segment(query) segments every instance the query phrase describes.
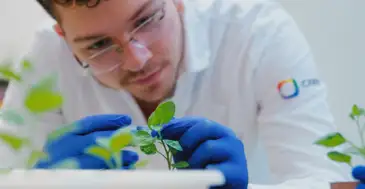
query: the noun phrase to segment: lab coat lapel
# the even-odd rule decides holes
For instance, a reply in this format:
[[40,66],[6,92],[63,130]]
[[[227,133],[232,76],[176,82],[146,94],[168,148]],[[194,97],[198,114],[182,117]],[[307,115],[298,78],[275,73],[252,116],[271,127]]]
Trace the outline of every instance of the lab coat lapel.
[[187,1],[185,1],[185,10],[182,18],[184,27],[184,42],[185,48],[184,55],[184,59],[182,63],[184,72],[180,77],[177,82],[176,90],[174,95],[171,100],[175,101],[176,107],[176,117],[180,117],[186,115],[188,111],[191,106],[192,101],[196,102],[197,98],[194,94],[195,88],[199,86],[199,82],[196,77],[210,65],[209,36],[209,26],[208,17],[203,16],[207,14],[202,14],[202,11],[207,11],[192,5]]

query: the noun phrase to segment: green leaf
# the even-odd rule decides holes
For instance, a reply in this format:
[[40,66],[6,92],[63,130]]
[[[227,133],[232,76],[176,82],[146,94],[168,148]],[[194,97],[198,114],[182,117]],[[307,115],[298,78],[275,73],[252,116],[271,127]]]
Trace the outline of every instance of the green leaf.
[[89,154],[97,157],[102,159],[106,161],[109,161],[110,160],[112,156],[110,152],[106,149],[100,146],[92,146],[88,148],[87,148],[85,152],[87,154]]
[[168,102],[161,103],[151,115],[148,120],[148,127],[153,130],[159,131],[161,128],[163,124],[165,124],[169,123],[172,118],[174,117],[175,111],[175,106],[174,102],[170,101],[166,101]]
[[61,128],[54,131],[48,135],[48,142],[53,141],[66,134],[73,131],[73,130],[77,128],[76,127],[75,123],[73,123],[69,125],[66,125],[62,127]]
[[29,169],[33,167],[39,160],[43,159],[47,159],[48,157],[48,156],[45,152],[36,150],[33,150],[30,155],[27,161],[27,168]]
[[13,70],[12,69],[10,63],[8,66],[8,64],[6,65],[0,65],[0,73],[5,79],[10,80],[20,81],[22,80],[20,75]]
[[106,149],[110,150],[110,139],[106,137],[100,137],[96,139],[96,143],[100,146]]
[[176,155],[178,151],[179,150],[174,149],[176,148],[169,147],[169,151],[173,154],[171,155]]
[[355,118],[360,116],[365,115],[365,109],[361,108],[356,105],[353,105],[352,110],[350,116],[352,119],[356,119]]
[[11,147],[12,149],[17,151],[18,150],[22,148],[25,145],[29,144],[29,140],[25,138],[18,137],[18,136],[5,133],[0,133],[0,140],[1,140]]
[[351,163],[352,157],[346,154],[340,152],[334,151],[330,151],[332,152],[328,152],[327,155],[331,160],[342,163],[346,163],[350,165],[351,165]]
[[155,142],[156,139],[151,136],[148,132],[143,130],[138,130],[140,131],[137,131],[135,135],[138,139],[139,145],[144,146],[148,145]]
[[25,107],[31,112],[34,113],[41,113],[53,110],[61,107],[63,103],[63,98],[61,94],[53,90],[55,82],[54,83],[54,78],[49,77],[43,80],[35,85],[29,90],[25,99],[24,102]]
[[152,155],[157,153],[157,149],[155,144],[154,143],[144,146],[140,146],[140,150],[146,154],[147,155]]
[[316,141],[315,144],[327,147],[335,147],[345,143],[346,141],[346,140],[340,133],[336,132],[337,133],[332,133]]
[[11,172],[12,170],[12,168],[0,168],[0,174],[7,174]]
[[134,166],[134,168],[142,168],[147,166],[148,162],[148,160],[140,160],[142,161],[138,161]]
[[112,137],[110,140],[110,149],[112,152],[113,153],[121,151],[124,148],[132,141],[132,134],[128,132],[120,132],[113,136]]
[[164,140],[165,143],[172,148],[179,151],[183,151],[182,147],[181,146],[178,141],[168,140]]
[[24,103],[25,103],[26,108],[30,111],[34,113],[41,113],[53,110],[58,108],[62,105],[63,101],[62,95],[49,91],[32,90],[27,96]]
[[355,120],[355,116],[351,113],[350,112],[349,117],[353,120]]
[[17,125],[22,125],[24,124],[24,120],[22,116],[15,111],[13,110],[4,110],[2,111],[1,111],[0,115],[2,118],[4,120],[10,123]]
[[189,167],[189,163],[185,161],[180,161],[180,162],[173,164],[172,167],[177,168],[185,168]]
[[79,168],[79,164],[77,160],[72,159],[69,159],[65,160],[50,167],[53,169],[77,169]]
[[10,168],[0,168],[0,175],[3,174],[3,175],[11,173],[11,171],[14,169]]
[[26,60],[24,60],[23,59],[22,64],[23,71],[27,71],[32,69],[32,65],[31,65],[30,61]]

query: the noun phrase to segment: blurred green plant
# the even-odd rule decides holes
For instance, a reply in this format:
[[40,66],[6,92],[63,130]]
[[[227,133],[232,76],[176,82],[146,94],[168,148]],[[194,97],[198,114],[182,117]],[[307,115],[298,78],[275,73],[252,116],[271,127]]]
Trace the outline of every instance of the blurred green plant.
[[[3,108],[0,112],[0,118],[7,123],[18,126],[25,126],[30,127],[35,126],[36,122],[32,119],[42,114],[61,108],[64,101],[61,93],[55,90],[56,80],[55,76],[46,77],[31,86],[26,86],[22,77],[24,73],[32,70],[32,64],[27,60],[23,60],[21,63],[22,66],[19,72],[15,71],[10,64],[2,64],[0,67],[0,75],[10,82],[15,82],[29,88],[26,92],[23,104],[30,114],[31,119],[25,119],[26,116],[22,115],[18,111]],[[120,151],[131,141],[132,135],[128,132],[121,132],[117,131],[112,137],[104,139],[100,139],[99,143],[103,148],[96,146],[90,147],[87,151],[87,153],[95,155],[104,159],[108,159],[107,162],[110,168],[120,168],[122,164],[120,161],[121,157]],[[27,169],[31,169],[38,161],[48,158],[48,155],[44,151],[35,149],[32,144],[32,140],[31,136],[25,137],[9,132],[0,131],[0,140],[9,146],[13,151],[18,152],[26,147],[32,151],[27,158],[26,167]],[[48,140],[54,140],[75,128],[74,123],[69,125],[66,125],[48,135]],[[78,162],[72,159],[68,159],[52,167],[54,168],[71,168],[76,169],[79,167]],[[114,157],[116,161],[117,166],[112,166],[109,160],[110,157]],[[141,166],[147,164],[143,161],[136,163],[135,167]],[[0,172],[8,172],[11,168],[7,170],[3,170]]]
[[[159,154],[165,158],[167,162],[169,170],[177,168],[184,168],[189,166],[187,162],[181,162],[173,163],[173,155],[183,150],[178,141],[166,140],[161,137],[160,131],[163,125],[166,124],[173,119],[175,112],[175,105],[171,100],[164,103],[161,103],[151,115],[148,120],[148,129],[132,132],[126,129],[121,129],[114,133],[111,137],[105,138],[98,138],[96,145],[91,146],[85,150],[85,153],[95,156],[104,160],[110,169],[120,169],[123,165],[120,151],[129,146],[138,147],[144,153],[148,155]],[[61,108],[64,101],[61,93],[55,90],[56,80],[54,76],[44,78],[31,86],[27,92],[23,102],[24,106],[29,112],[33,119],[40,115]],[[31,152],[28,157],[27,162],[27,168],[30,169],[40,160],[48,158],[48,154],[33,147],[31,137],[24,137],[14,134],[0,131],[0,140],[7,144],[12,149],[17,152],[24,148],[30,148]],[[17,82],[24,85],[22,76],[24,73],[32,70],[32,64],[28,61],[23,59],[20,72],[14,71],[10,65],[4,65],[0,66],[0,75],[10,81]],[[19,126],[24,126],[31,127],[33,120],[25,119],[23,115],[14,110],[9,110],[1,109],[0,114],[1,119],[9,123]],[[48,135],[48,141],[57,139],[77,127],[73,124],[65,125]],[[72,159],[68,159],[52,167],[55,168],[67,168],[78,169],[78,162]],[[148,162],[144,160],[141,160],[131,167],[136,168],[146,166]],[[156,143],[161,144],[164,150],[164,154],[157,149]],[[7,170],[3,170],[0,172],[7,172]]]
[[[132,134],[124,129],[120,129],[120,130],[114,133],[111,137],[99,138],[97,140],[97,145],[90,146],[86,151],[87,154],[93,155],[104,160],[110,169],[118,169],[122,168],[123,164],[120,151],[131,144],[132,138]],[[112,161],[114,158],[115,166]]]
[[[63,102],[61,94],[53,90],[54,81],[54,77],[48,77],[43,79],[34,85],[29,87],[26,94],[23,104],[30,114],[40,114],[57,109],[61,106]],[[18,152],[25,148],[32,149],[28,157],[26,164],[26,168],[32,168],[37,161],[44,158],[47,158],[47,154],[41,150],[37,150],[33,145],[30,137],[21,136],[10,132],[6,132],[2,131],[0,134],[0,140],[9,146],[13,151]],[[0,74],[2,77],[10,82],[17,82],[20,84],[26,85],[23,81],[22,75],[27,72],[32,70],[32,66],[28,60],[23,60],[21,63],[22,68],[18,71],[15,71],[10,64],[2,64],[0,67]],[[23,117],[25,117],[15,110],[7,109],[2,108],[0,116],[2,120],[13,125],[20,126],[31,125],[33,120],[28,120]]]
[[[365,125],[362,123],[361,118],[365,118],[365,109],[360,107],[357,105],[353,105],[351,112],[349,116],[355,123],[357,127],[360,138],[361,144],[357,145],[343,136],[340,132],[336,132],[330,133],[316,141],[315,140],[315,144],[323,147],[333,149],[327,153],[328,158],[336,162],[345,163],[352,167],[353,167],[353,155],[362,157],[360,158],[365,158],[365,150],[364,133]],[[345,147],[344,150],[335,150],[335,148],[341,146]]]

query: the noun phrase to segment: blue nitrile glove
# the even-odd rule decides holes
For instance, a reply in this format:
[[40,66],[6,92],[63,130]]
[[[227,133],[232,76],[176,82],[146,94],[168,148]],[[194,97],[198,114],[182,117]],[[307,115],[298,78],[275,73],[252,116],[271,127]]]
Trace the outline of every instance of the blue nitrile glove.
[[[90,146],[96,144],[96,138],[101,137],[107,137],[112,135],[117,130],[130,125],[132,120],[129,116],[125,115],[105,114],[107,115],[101,115],[89,116],[78,121],[74,125],[74,129],[64,135],[61,136],[55,140],[48,141],[43,149],[48,153],[49,158],[45,161],[41,161],[36,164],[34,168],[48,169],[57,163],[70,158],[77,160],[79,164],[79,169],[108,169],[107,165],[105,164],[103,160],[93,156],[84,153],[85,149]],[[126,168],[138,161],[138,153],[125,150],[121,152],[123,165]]]
[[360,183],[357,187],[356,189],[365,189],[365,166],[359,165],[361,166],[357,166],[353,168],[352,173],[353,177],[359,181]]
[[189,169],[214,169],[219,170],[224,174],[226,181],[225,185],[212,188],[219,189],[247,189],[248,185],[248,174],[244,146],[240,139],[236,137],[233,131],[229,128],[207,119],[194,117],[186,117],[182,118],[177,118],[165,125],[161,131],[162,137],[166,139],[175,140],[179,141],[184,151],[177,153],[174,157],[175,162],[186,161],[190,164]]

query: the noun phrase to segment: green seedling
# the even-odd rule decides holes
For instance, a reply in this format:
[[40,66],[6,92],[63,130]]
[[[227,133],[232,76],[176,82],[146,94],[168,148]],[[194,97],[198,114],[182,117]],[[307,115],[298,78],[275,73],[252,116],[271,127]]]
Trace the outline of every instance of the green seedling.
[[[178,151],[182,151],[182,148],[178,141],[168,140],[162,138],[161,134],[161,130],[164,125],[170,122],[173,118],[175,114],[175,104],[171,101],[166,101],[168,102],[161,103],[151,115],[148,120],[148,129],[137,130],[134,134],[134,136],[136,139],[136,146],[139,146],[140,150],[147,155],[152,155],[159,154],[166,160],[169,171],[178,168],[185,168],[190,165],[185,161],[181,162],[173,163],[173,157]],[[163,152],[159,151],[156,144],[160,144],[163,148]]]
[[[168,123],[174,117],[175,111],[175,105],[172,101],[168,101],[159,105],[151,115],[148,120],[148,127],[144,130],[139,130],[132,132],[126,129],[121,129],[112,136],[107,138],[101,138],[97,139],[97,145],[92,146],[87,149],[86,153],[102,159],[107,164],[110,169],[120,169],[124,163],[119,161],[121,160],[120,154],[123,149],[129,146],[132,146],[140,149],[145,155],[151,155],[160,154],[167,161],[168,169],[172,170],[176,168],[184,168],[188,167],[188,162],[181,162],[173,163],[173,155],[178,151],[183,151],[178,141],[175,141],[162,139],[160,131],[161,131],[163,125]],[[149,162],[142,160],[131,166],[133,168],[144,167]],[[156,144],[160,144],[163,148],[163,152],[159,151]]]
[[[360,156],[361,158],[365,158],[365,153],[364,132],[364,128],[365,130],[364,124],[361,124],[361,118],[365,118],[365,109],[361,108],[356,105],[353,105],[352,110],[349,116],[356,124],[358,130],[358,134],[360,135],[361,144],[357,145],[352,142],[345,137],[339,132],[331,133],[321,138],[315,142],[315,144],[323,147],[333,149],[327,153],[328,158],[336,162],[345,163],[352,167],[353,167],[353,155]],[[335,150],[334,148],[338,147],[346,145],[348,146],[343,151]]]

